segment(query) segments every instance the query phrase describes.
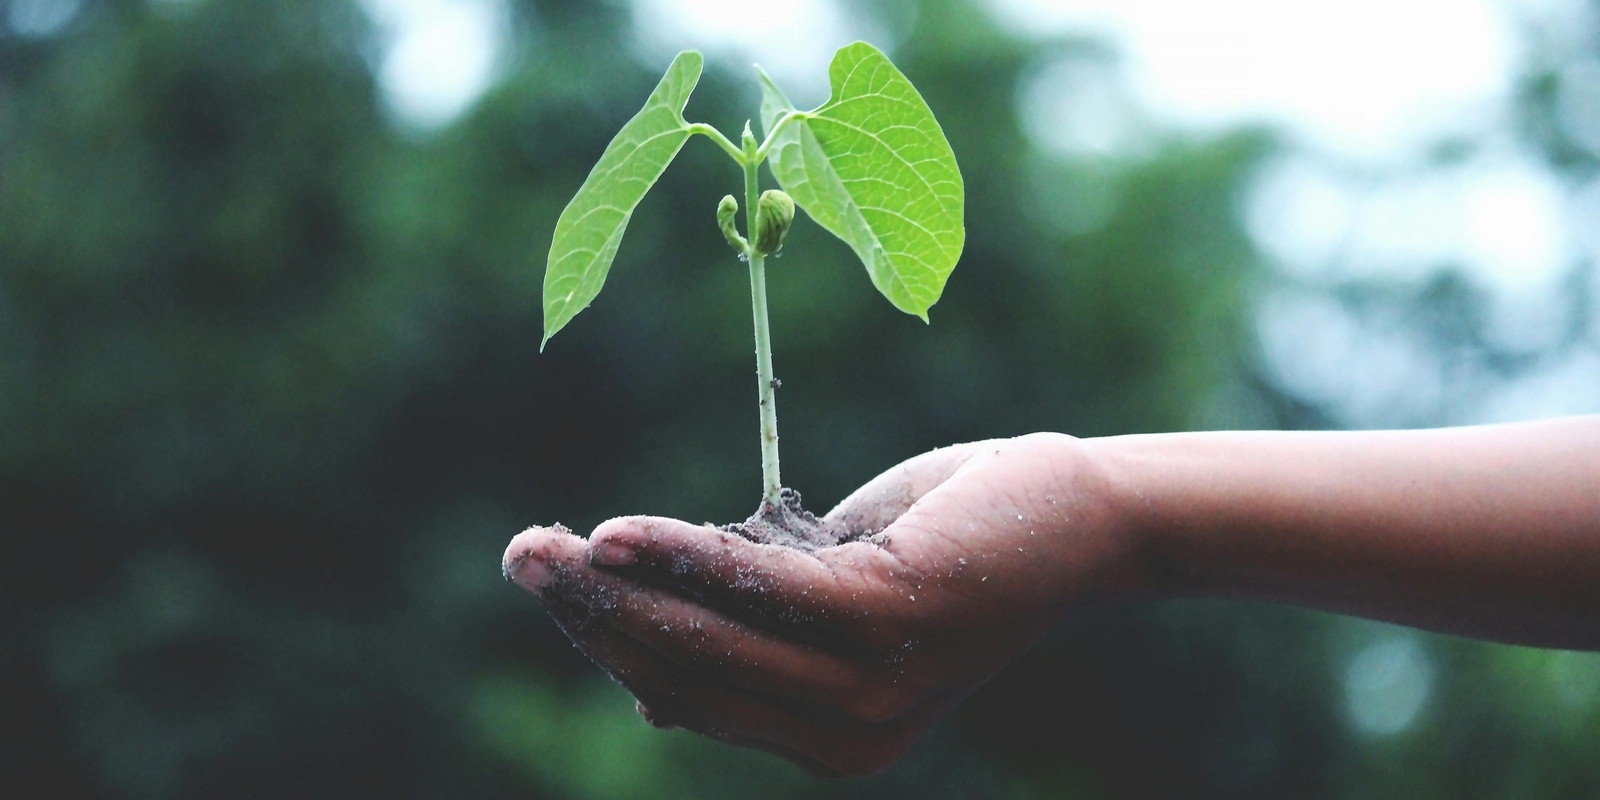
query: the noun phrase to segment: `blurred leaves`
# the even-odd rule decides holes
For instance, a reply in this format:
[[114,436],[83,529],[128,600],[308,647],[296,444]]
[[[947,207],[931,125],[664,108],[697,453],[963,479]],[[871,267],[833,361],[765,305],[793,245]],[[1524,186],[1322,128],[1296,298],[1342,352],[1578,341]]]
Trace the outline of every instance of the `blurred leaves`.
[[[1592,744],[1600,728],[1596,658],[1420,637],[1412,644],[1435,676],[1412,726],[1387,738],[1356,733],[1346,718],[1346,670],[1384,635],[1381,628],[1292,611],[1200,602],[1102,612],[1076,620],[976,697],[897,769],[868,782],[816,784],[775,759],[649,728],[528,599],[496,577],[500,549],[521,526],[560,520],[581,530],[615,514],[645,512],[718,520],[744,517],[760,495],[745,276],[716,231],[711,211],[740,176],[708,142],[692,143],[636,212],[614,268],[626,274],[559,346],[538,357],[539,255],[565,202],[664,67],[615,57],[632,46],[625,4],[536,1],[516,4],[521,39],[503,82],[456,126],[422,137],[389,123],[372,82],[374,38],[356,4],[318,0],[169,3],[89,0],[51,35],[23,35],[0,20],[0,524],[13,550],[0,564],[0,712],[24,742],[0,752],[0,768],[50,796],[726,797],[1592,796],[1600,785]],[[783,387],[785,474],[819,511],[886,466],[934,445],[1048,428],[1089,435],[1233,424],[1302,424],[1315,413],[1252,371],[1248,316],[1259,260],[1235,217],[1239,188],[1277,144],[1263,133],[1168,137],[1139,157],[1079,161],[1043,152],[1023,134],[1016,86],[1057,43],[1021,43],[996,30],[979,4],[860,3],[850,12],[898,34],[893,56],[935,110],[964,169],[968,243],[930,328],[875,300],[850,249],[802,218],[769,268],[776,363]],[[720,124],[749,116],[759,101],[747,74],[727,75],[713,61],[692,115]],[[1473,317],[1471,300],[1446,281],[1423,293],[1357,301],[1445,311],[1428,325],[1443,341]],[[1552,157],[1591,168],[1570,120],[1528,112],[1538,135],[1567,137]],[[1528,103],[1574,96],[1559,65],[1530,84]]]

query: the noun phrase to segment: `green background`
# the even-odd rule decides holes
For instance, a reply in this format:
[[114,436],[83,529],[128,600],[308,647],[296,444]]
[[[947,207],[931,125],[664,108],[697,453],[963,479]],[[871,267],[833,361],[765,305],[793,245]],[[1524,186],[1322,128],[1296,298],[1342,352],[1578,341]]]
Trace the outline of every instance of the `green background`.
[[[1118,607],[1077,618],[972,698],[891,771],[871,779],[821,784],[774,758],[650,728],[633,715],[631,699],[574,651],[530,597],[500,581],[499,554],[517,530],[558,520],[580,531],[624,512],[727,522],[752,510],[760,493],[747,280],[714,226],[713,208],[740,180],[724,153],[695,138],[635,214],[605,294],[539,356],[541,271],[555,219],[615,130],[638,108],[667,62],[636,55],[625,3],[515,2],[515,54],[502,81],[455,125],[425,136],[392,123],[373,77],[374,32],[358,7],[342,0],[234,0],[178,4],[85,0],[67,26],[45,37],[0,28],[0,632],[0,776],[49,797],[1018,797],[1593,797],[1600,793],[1600,663],[1590,656],[1495,646],[1284,608],[1200,601]],[[1257,169],[1286,146],[1270,129],[1157,133],[1150,151],[1117,159],[1056,156],[1030,143],[1017,116],[1017,86],[1042,59],[1103,50],[1090,39],[1018,40],[967,2],[853,3],[848,10],[893,35],[892,55],[942,121],[966,178],[968,246],[928,326],[891,308],[846,249],[802,216],[769,273],[785,479],[822,510],[883,468],[936,445],[1050,429],[1088,436],[1219,427],[1339,427],[1351,418],[1323,400],[1290,392],[1263,362],[1251,315],[1259,296],[1283,280],[1245,235],[1239,200]],[[1483,289],[1446,263],[1426,281],[1345,280],[1307,287],[1356,315],[1375,310],[1401,322],[1430,359],[1499,380],[1543,353],[1502,353],[1484,333]],[[1560,75],[1532,65],[1518,80],[1517,140],[1570,181],[1593,177],[1598,162],[1553,125]],[[733,134],[760,102],[753,74],[712,60],[687,114]],[[1593,263],[1573,264],[1574,329],[1560,346],[1595,346]],[[1382,713],[1408,704],[1415,713],[1386,728]]]

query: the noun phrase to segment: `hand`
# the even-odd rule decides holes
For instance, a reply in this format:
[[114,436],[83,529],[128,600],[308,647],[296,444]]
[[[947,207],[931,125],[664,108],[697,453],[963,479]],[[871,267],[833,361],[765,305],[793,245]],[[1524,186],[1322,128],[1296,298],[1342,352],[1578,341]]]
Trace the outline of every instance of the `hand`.
[[538,595],[573,641],[637,697],[641,714],[659,726],[680,726],[728,742],[773,752],[819,774],[869,774],[889,766],[951,706],[1036,642],[1064,615],[1088,602],[1140,589],[1135,544],[1111,508],[1106,482],[1078,440],[1052,433],[948,447],[913,458],[873,479],[827,515],[865,538],[810,553],[753,542],[711,528],[663,518],[623,517],[601,524],[587,542],[561,529],[533,529],[516,537],[506,552],[506,576]]

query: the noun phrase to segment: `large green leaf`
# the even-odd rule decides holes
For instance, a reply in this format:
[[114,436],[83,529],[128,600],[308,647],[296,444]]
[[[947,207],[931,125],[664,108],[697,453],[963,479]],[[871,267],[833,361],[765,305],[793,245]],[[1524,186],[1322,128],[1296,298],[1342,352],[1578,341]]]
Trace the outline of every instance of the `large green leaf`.
[[[963,183],[951,147],[922,96],[881,51],[861,41],[838,50],[830,67],[830,101],[782,129],[768,160],[781,187],[819,224],[851,246],[863,263],[874,285],[898,308],[927,321],[927,310],[938,300],[964,246]],[[765,74],[761,74],[763,128],[770,134],[777,120],[795,108]]]
[[684,51],[675,58],[641,110],[616,135],[558,220],[548,258],[543,288],[544,332],[540,348],[598,295],[603,285],[632,212],[690,137],[689,126],[681,114],[702,72],[703,59],[698,52]]

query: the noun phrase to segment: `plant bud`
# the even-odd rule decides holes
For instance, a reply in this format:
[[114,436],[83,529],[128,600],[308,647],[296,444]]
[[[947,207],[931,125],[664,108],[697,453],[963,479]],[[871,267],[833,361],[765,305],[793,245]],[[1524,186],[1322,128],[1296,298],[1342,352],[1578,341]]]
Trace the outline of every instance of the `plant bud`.
[[746,242],[738,233],[735,225],[735,221],[738,210],[738,203],[732,195],[725,195],[719,203],[716,214],[718,225],[727,241],[741,257],[746,253]]
[[756,252],[765,255],[777,252],[792,223],[794,215],[794,205],[792,199],[781,190],[767,190],[760,195],[757,210],[757,227],[754,237],[754,248]]

